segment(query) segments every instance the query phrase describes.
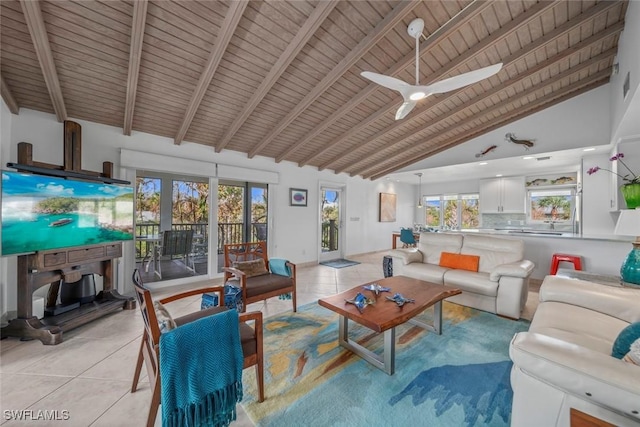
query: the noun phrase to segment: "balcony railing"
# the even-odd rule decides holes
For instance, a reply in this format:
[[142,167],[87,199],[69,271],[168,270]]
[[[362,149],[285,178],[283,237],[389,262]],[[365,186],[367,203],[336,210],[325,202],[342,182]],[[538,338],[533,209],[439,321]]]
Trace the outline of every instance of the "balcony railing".
[[[224,244],[235,243],[240,243],[244,241],[244,223],[218,223],[218,253],[222,253]],[[190,229],[194,230],[194,235],[202,242],[208,242],[208,237],[209,223],[182,223],[172,225],[172,230],[186,230]],[[160,235],[160,227],[159,223],[136,224],[136,236],[155,235]],[[252,223],[250,241],[266,240],[267,236],[267,223]],[[136,255],[138,259],[143,259],[148,257],[151,246],[146,241],[136,241]]]
[[339,228],[337,227],[336,220],[331,220],[322,223],[322,236],[321,240],[322,246],[322,252],[329,252],[333,251],[338,250],[339,234]]

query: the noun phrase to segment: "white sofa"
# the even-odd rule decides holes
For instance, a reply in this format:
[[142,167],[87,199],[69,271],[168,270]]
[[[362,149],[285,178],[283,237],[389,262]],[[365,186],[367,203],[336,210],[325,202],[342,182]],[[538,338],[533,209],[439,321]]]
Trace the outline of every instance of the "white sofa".
[[[426,233],[421,233],[417,248],[392,250],[389,254],[393,260],[393,274],[407,276],[460,289],[463,293],[447,299],[453,302],[515,319],[519,319],[528,297],[528,281],[534,265],[531,261],[523,260],[524,244],[522,240],[479,234],[443,233]],[[439,266],[442,252],[479,256],[479,267],[477,272]]]
[[613,344],[621,330],[631,323],[640,321],[640,290],[628,288],[609,286],[593,282],[556,276],[547,276],[544,280],[539,293],[540,301],[529,330],[515,335],[510,345],[510,356],[514,364],[511,373],[511,385],[513,390],[512,427],[570,426],[570,409],[572,408],[618,426],[640,426],[640,367],[611,356]]

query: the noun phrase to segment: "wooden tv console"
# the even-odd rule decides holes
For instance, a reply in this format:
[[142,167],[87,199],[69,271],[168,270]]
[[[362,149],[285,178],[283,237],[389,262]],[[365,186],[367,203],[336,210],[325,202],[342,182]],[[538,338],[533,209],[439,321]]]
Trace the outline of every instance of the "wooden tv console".
[[[1,329],[2,337],[19,337],[29,339],[39,339],[44,345],[55,345],[61,343],[63,331],[72,329],[120,309],[135,309],[135,301],[134,297],[123,297],[113,287],[113,260],[122,256],[122,242],[111,243],[37,252],[33,254],[19,256],[17,264],[18,296],[17,318]],[[38,319],[32,312],[32,295],[34,291],[43,286],[51,284],[46,304],[47,307],[52,307],[56,302],[60,280],[64,279],[68,282],[74,282],[81,279],[82,275],[96,273],[103,277],[103,289],[96,297],[95,302],[83,304],[78,308],[58,315]]]

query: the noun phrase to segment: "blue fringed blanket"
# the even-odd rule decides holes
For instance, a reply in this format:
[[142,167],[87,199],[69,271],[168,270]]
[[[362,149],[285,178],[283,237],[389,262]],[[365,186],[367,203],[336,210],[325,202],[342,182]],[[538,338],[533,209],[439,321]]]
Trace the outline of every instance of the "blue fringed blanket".
[[236,310],[230,310],[188,323],[161,335],[160,340],[160,366],[162,415],[163,427],[228,426],[236,417],[236,403],[242,400],[242,380],[243,356],[239,333],[238,314]]

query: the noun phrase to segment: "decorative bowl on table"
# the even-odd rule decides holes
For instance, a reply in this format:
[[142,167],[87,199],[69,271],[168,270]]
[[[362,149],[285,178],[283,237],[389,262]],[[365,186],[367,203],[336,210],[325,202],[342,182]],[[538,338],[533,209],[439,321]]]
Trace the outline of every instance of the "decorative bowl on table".
[[377,283],[371,283],[371,284],[362,287],[366,290],[372,291],[377,297],[381,292],[389,292],[390,288],[382,286]]
[[389,300],[394,302],[400,307],[401,307],[406,303],[415,303],[414,299],[407,298],[402,295],[403,294],[397,293],[390,297],[386,297],[388,301]]
[[364,308],[368,305],[374,304],[376,302],[375,301],[364,296],[362,293],[358,292],[355,297],[349,300],[344,299],[346,303],[350,303],[355,305],[359,312],[362,313]]

